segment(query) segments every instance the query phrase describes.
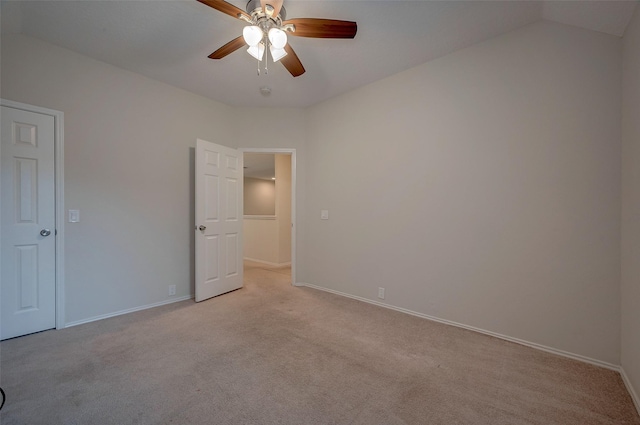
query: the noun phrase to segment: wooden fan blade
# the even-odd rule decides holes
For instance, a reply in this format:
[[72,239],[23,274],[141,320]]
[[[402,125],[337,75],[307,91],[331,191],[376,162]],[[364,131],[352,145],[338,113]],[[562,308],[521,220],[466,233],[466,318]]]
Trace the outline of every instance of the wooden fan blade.
[[260,0],[263,11],[267,12],[266,11],[266,5],[268,4],[272,6],[274,10],[272,14],[273,17],[277,17],[280,12],[281,8],[282,8],[283,0]]
[[208,56],[211,59],[221,59],[233,52],[246,45],[243,36],[239,36],[226,44]]
[[283,22],[283,25],[292,24],[295,26],[295,31],[287,33],[294,36],[318,38],[354,38],[357,31],[357,26],[356,22],[336,20],[327,19],[305,18],[294,18]]
[[250,17],[247,13],[235,6],[223,0],[197,0],[200,2],[221,12],[229,15],[235,18],[239,18],[240,15],[244,15],[246,17],[250,19]]
[[287,53],[280,61],[291,74],[293,77],[297,77],[306,72],[303,66],[298,57],[289,44],[286,44],[284,48]]

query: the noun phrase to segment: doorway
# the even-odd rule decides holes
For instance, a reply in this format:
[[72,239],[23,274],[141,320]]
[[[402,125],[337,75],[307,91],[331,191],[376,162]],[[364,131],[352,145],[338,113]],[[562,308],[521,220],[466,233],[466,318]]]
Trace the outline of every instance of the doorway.
[[278,272],[290,274],[291,284],[295,285],[295,263],[296,217],[295,212],[296,162],[295,149],[264,149],[247,148],[241,149],[244,159],[244,214],[243,218],[244,232],[244,258],[246,266],[266,268]]
[[63,116],[61,112],[10,101],[2,100],[2,141],[0,157],[2,162],[2,177],[1,222],[2,244],[0,249],[2,277],[0,288],[2,303],[2,326],[0,330],[0,339],[7,339],[49,329],[65,327],[64,310],[64,261]]

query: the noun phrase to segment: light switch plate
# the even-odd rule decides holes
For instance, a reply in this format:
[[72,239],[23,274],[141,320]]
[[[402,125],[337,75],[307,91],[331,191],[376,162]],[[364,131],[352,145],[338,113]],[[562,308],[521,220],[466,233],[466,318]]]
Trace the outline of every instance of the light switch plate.
[[321,210],[321,219],[324,220],[328,220],[329,218],[329,211],[327,210]]
[[68,222],[72,223],[76,223],[80,221],[80,215],[79,210],[68,210]]

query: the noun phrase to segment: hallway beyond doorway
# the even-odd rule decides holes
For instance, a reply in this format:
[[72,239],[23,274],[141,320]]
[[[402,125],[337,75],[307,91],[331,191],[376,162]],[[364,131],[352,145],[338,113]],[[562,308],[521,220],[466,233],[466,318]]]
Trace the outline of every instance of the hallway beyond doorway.
[[244,260],[244,275],[245,283],[253,281],[258,281],[265,280],[266,276],[269,276],[267,280],[274,280],[279,283],[281,282],[291,284],[291,265],[281,266],[273,266],[266,264],[249,260]]

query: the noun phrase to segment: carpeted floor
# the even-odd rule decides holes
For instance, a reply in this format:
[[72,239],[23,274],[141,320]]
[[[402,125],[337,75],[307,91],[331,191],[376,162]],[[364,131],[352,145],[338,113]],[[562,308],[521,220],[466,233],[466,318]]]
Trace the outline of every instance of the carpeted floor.
[[186,301],[57,331],[50,331],[1,342],[0,383],[7,393],[7,403],[0,415],[1,425],[114,424],[462,424],[640,424],[640,419],[618,373],[469,331],[455,328],[308,288],[292,288],[287,269],[267,269],[253,263],[246,268],[245,288],[198,304]]

